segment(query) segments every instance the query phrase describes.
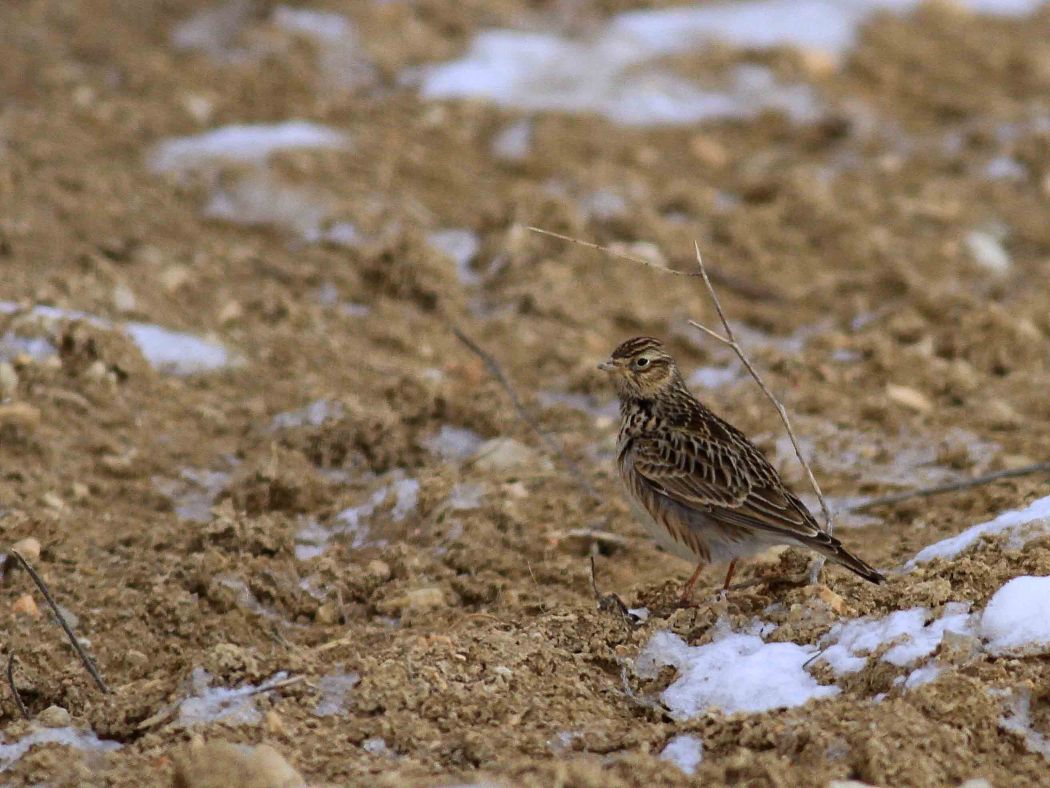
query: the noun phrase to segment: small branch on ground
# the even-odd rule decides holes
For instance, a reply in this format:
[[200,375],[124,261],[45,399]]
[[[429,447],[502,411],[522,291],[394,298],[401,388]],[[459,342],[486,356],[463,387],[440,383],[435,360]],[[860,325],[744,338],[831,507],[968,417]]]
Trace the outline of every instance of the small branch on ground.
[[600,502],[601,498],[578,466],[568,455],[565,450],[555,438],[540,427],[538,423],[526,408],[498,362],[460,329],[453,325],[452,330],[457,339],[479,358],[493,377],[508,395],[520,419],[537,435],[548,451],[561,461],[579,486],[593,499]]
[[1040,462],[1016,468],[997,471],[970,479],[866,499],[843,509],[844,512],[863,512],[878,507],[891,505],[912,499],[929,497],[968,489],[989,484],[1002,479],[1019,477],[1044,472],[1050,472],[1050,462]]
[[17,689],[14,678],[14,670],[16,658],[13,651],[9,656],[6,673],[8,684],[12,695],[24,719],[30,719],[30,715]]
[[52,611],[84,666],[101,692],[108,694],[109,690],[93,661],[84,650],[72,629],[62,614],[48,587],[41,577],[23,556],[17,550],[11,550],[10,555],[15,557],[30,576],[50,606]]

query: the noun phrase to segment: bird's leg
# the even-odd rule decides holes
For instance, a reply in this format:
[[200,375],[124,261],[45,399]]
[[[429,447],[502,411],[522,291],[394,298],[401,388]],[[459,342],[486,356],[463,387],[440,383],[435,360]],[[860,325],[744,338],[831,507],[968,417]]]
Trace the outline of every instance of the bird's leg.
[[724,593],[728,591],[730,587],[730,583],[735,569],[736,559],[733,559],[729,564],[726,577],[724,583],[722,591]]
[[693,591],[704,565],[703,563],[699,563],[691,577],[683,587],[679,602],[680,606],[688,606],[691,604]]

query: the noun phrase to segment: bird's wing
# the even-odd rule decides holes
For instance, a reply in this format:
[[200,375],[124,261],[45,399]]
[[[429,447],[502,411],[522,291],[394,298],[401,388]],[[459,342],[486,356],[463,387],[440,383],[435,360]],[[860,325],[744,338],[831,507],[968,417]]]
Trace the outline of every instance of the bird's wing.
[[803,503],[785,487],[778,474],[757,448],[736,431],[717,436],[709,434],[700,436],[686,430],[673,429],[661,436],[637,436],[633,443],[634,468],[663,494],[680,504],[703,511],[709,517],[724,524],[776,533],[785,537],[803,540],[819,537],[821,530]]

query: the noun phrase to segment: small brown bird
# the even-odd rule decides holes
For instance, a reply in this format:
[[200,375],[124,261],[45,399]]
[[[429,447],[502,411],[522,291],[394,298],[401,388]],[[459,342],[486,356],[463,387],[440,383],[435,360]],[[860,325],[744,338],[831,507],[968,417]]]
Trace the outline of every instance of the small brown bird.
[[633,507],[656,541],[671,553],[698,565],[682,592],[682,601],[688,601],[704,564],[730,562],[724,586],[727,590],[737,560],[778,544],[798,545],[810,548],[872,582],[883,583],[883,575],[844,548],[839,541],[822,530],[804,504],[786,486],[775,469],[745,435],[712,412],[690,393],[674,362],[659,340],[640,336],[622,343],[599,368],[611,373],[620,400],[621,424],[618,442],[618,468]]

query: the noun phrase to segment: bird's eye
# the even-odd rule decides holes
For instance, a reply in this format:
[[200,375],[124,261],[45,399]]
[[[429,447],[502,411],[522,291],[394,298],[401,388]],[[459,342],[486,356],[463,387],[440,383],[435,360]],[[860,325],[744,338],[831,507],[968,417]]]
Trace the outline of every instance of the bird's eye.
[[641,357],[636,360],[634,364],[637,369],[642,369],[648,366],[650,362],[650,359],[646,357]]

